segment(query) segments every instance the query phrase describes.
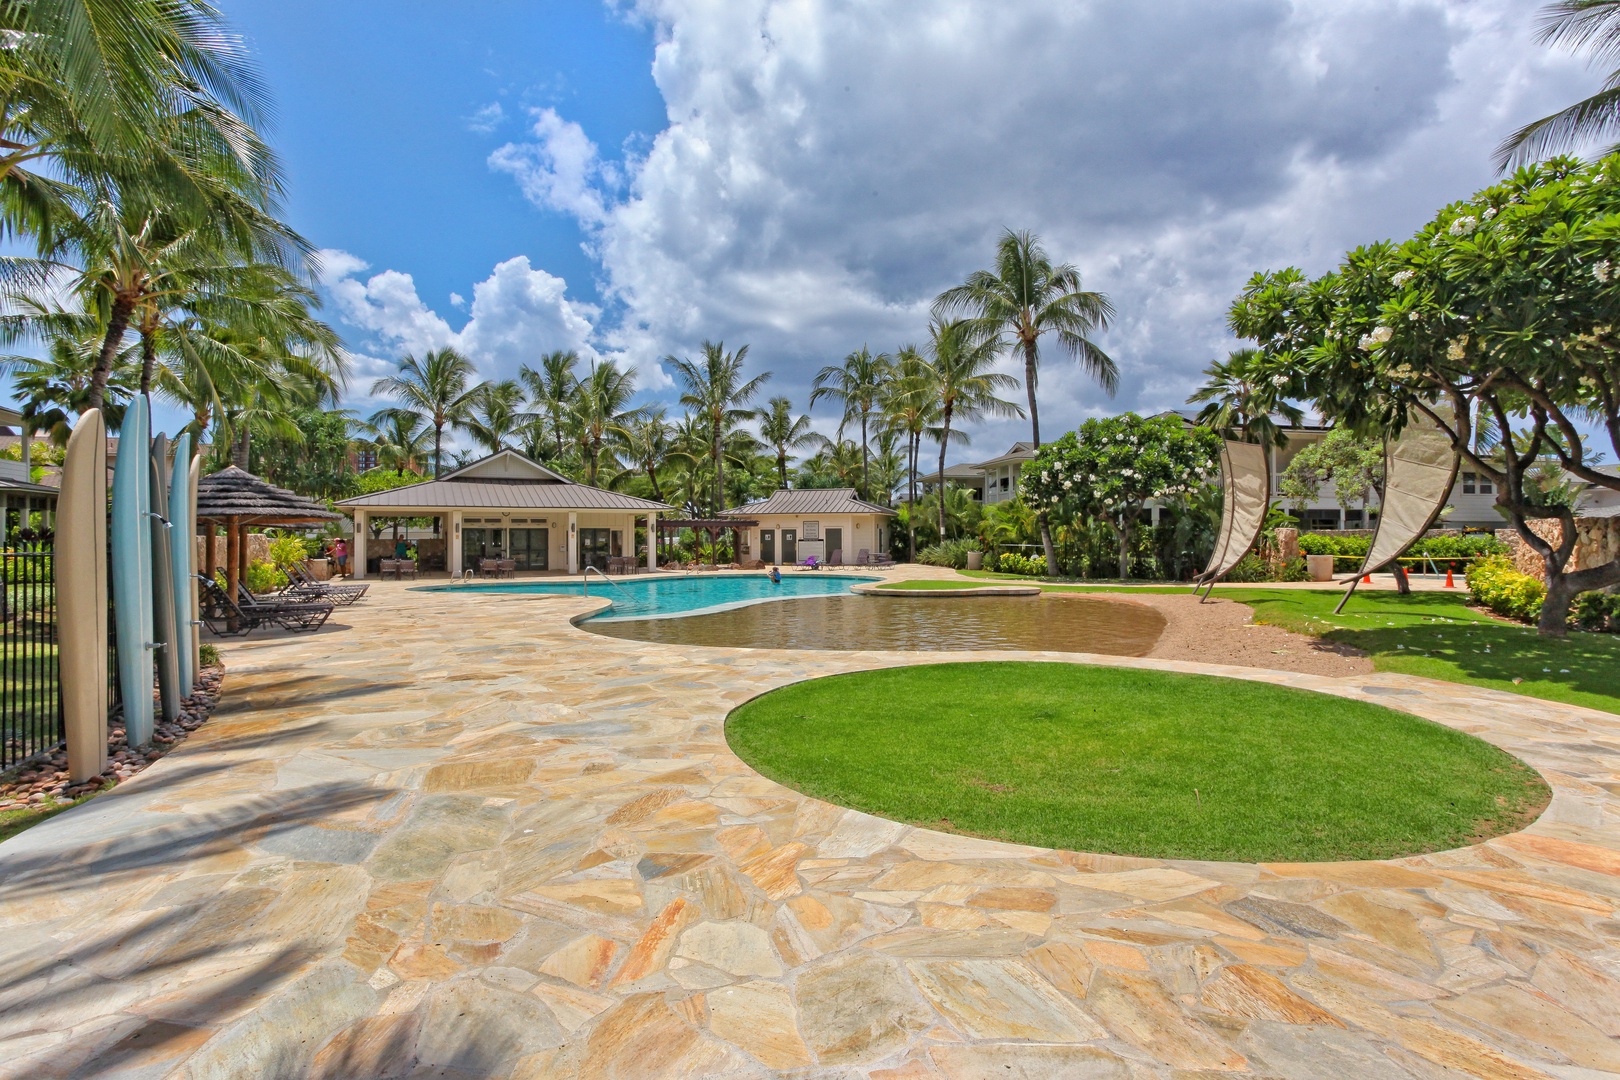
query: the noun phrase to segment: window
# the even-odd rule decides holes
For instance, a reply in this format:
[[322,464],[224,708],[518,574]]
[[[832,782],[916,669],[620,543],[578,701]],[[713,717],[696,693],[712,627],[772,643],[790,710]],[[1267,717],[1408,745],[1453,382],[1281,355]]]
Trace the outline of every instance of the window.
[[356,465],[357,471],[364,472],[375,468],[378,464],[376,451],[372,450],[361,450],[357,452],[357,458]]
[[1476,494],[1476,474],[1472,472],[1464,472],[1462,475],[1462,492],[1465,494]]
[[1493,494],[1493,487],[1491,479],[1483,474],[1480,474],[1478,478],[1478,489],[1480,494]]
[[1004,475],[1000,478],[999,485],[1001,491],[1006,491],[1010,490],[1010,478]]

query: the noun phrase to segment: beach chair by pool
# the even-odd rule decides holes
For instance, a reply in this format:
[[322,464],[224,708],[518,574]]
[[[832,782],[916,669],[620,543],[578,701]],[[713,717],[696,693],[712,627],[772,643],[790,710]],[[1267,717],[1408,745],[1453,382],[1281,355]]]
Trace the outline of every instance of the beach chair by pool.
[[294,564],[288,568],[289,584],[281,595],[296,594],[302,596],[312,596],[329,601],[340,606],[348,606],[362,598],[370,587],[367,583],[340,585],[319,581],[310,574],[307,564]]
[[200,611],[202,623],[217,636],[243,635],[265,625],[276,625],[292,631],[313,631],[323,625],[334,609],[334,604],[313,599],[301,600],[260,600],[239,584],[239,600],[233,600],[218,583],[202,575],[195,575],[203,591]]
[[826,566],[843,566],[843,553],[841,549],[835,549],[827,555]]

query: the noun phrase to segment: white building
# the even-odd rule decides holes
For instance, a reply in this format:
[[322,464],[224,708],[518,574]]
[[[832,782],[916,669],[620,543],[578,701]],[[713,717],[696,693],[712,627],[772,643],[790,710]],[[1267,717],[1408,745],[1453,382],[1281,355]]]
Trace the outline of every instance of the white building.
[[832,489],[779,489],[769,497],[721,512],[721,516],[750,522],[741,528],[740,562],[748,563],[756,559],[768,565],[792,565],[813,557],[827,565],[859,565],[863,551],[870,555],[887,553],[889,521],[896,514],[895,510],[859,499],[853,488]]

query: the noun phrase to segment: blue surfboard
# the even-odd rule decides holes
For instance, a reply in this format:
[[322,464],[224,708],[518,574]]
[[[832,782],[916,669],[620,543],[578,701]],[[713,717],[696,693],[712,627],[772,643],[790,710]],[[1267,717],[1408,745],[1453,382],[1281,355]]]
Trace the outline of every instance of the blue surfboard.
[[174,447],[174,460],[170,482],[168,515],[171,525],[171,581],[174,593],[175,617],[175,634],[171,647],[178,659],[181,697],[190,697],[198,675],[193,666],[192,636],[196,632],[191,620],[191,595],[196,586],[192,579],[196,528],[190,517],[189,476],[191,457],[191,435],[185,432],[177,438]]
[[115,465],[109,538],[118,654],[119,679],[127,744],[140,747],[151,741],[154,727],[152,635],[152,607],[150,533],[148,514],[150,509],[149,406],[144,396],[138,395],[129,403],[120,430],[119,451]]

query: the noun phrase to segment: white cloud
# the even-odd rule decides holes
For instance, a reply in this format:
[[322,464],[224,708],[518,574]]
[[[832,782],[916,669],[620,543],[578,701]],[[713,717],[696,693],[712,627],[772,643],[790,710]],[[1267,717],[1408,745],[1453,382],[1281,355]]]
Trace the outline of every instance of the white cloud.
[[[488,278],[474,285],[469,319],[459,331],[419,298],[412,275],[388,269],[363,280],[358,275],[368,264],[344,251],[325,251],[325,284],[340,319],[368,339],[365,347],[350,352],[356,375],[355,388],[363,393],[369,389],[369,379],[393,372],[401,355],[454,346],[474,361],[484,379],[513,378],[522,364],[534,364],[543,353],[557,349],[578,351],[587,360],[598,355],[592,344],[599,308],[567,298],[565,280],[533,267],[525,255],[497,264]],[[464,299],[452,293],[453,306],[466,306]],[[650,381],[657,386],[663,377],[657,372]]]
[[502,105],[497,101],[482,106],[467,118],[465,122],[468,129],[479,134],[491,134],[501,125],[505,118],[505,113]]
[[[1569,99],[1585,85],[1580,67],[1531,41],[1532,9],[1514,0],[1296,0],[1111,2],[941,0],[834,5],[805,0],[638,0],[634,13],[656,26],[655,76],[669,120],[642,157],[606,162],[583,128],[549,109],[536,113],[532,139],[503,145],[490,159],[536,206],[576,218],[625,317],[601,332],[604,343],[643,364],[708,338],[753,344],[753,355],[802,406],[810,372],[865,342],[886,349],[923,336],[930,298],[989,259],[997,233],[1009,226],[1042,233],[1055,257],[1079,262],[1089,286],[1110,292],[1121,318],[1105,341],[1125,373],[1119,401],[1109,404],[1057,354],[1043,362],[1043,432],[1062,430],[1092,411],[1179,406],[1203,365],[1226,349],[1225,305],[1252,270],[1295,263],[1320,271],[1353,244],[1407,234],[1439,206],[1490,180],[1490,150],[1505,131]],[[999,425],[977,444],[997,448],[1019,425]]]
[[449,295],[449,301],[452,307],[458,310],[465,310],[467,306],[467,302],[463,296],[456,292],[452,291]]

